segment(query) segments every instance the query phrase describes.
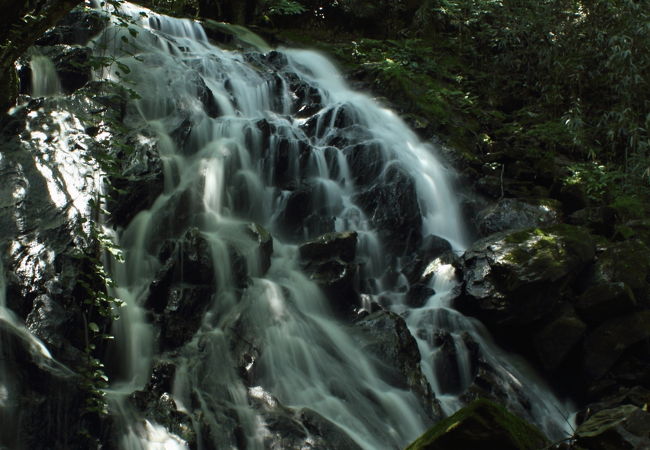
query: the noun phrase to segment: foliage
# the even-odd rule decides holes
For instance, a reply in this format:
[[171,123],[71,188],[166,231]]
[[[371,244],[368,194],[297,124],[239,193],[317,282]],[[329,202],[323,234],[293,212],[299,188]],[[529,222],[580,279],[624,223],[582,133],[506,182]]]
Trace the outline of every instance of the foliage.
[[306,9],[300,2],[293,0],[264,0],[264,6],[265,14],[270,16],[277,15],[293,15],[300,14],[306,11]]

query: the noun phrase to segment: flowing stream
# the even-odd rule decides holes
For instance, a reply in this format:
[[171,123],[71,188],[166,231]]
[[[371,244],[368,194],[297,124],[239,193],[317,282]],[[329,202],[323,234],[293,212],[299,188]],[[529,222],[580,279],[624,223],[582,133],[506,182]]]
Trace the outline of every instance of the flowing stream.
[[[160,151],[165,177],[164,192],[117,237],[125,252],[126,263],[112,265],[116,295],[127,303],[115,328],[116,341],[111,350],[111,410],[117,415],[121,449],[187,448],[185,441],[153,420],[141,420],[127,398],[148,384],[155,361],[171,361],[176,368],[171,394],[178,409],[191,415],[191,426],[205,448],[263,448],[270,432],[268,419],[254,406],[256,399],[293,408],[309,408],[338,426],[364,449],[401,448],[421,434],[432,422],[412,392],[391,385],[373,359],[362,350],[350,326],[336,317],[317,285],[300,270],[296,244],[323,232],[352,230],[358,233],[357,260],[362,261],[364,279],[371,280],[362,298],[380,303],[405,317],[421,351],[423,369],[445,413],[450,414],[464,404],[460,396],[472,383],[468,342],[473,342],[513,405],[555,437],[562,436],[565,427],[559,400],[493,345],[482,326],[449,307],[456,284],[452,267],[439,259],[431,265],[431,286],[436,293],[420,308],[407,307],[404,301],[405,279],[387,276],[386,264],[399,261],[357,202],[361,188],[389,181],[395,170],[407,173],[413,181],[422,218],[421,236],[436,235],[448,240],[459,254],[467,244],[447,169],[436,160],[433,147],[421,142],[396,115],[364,94],[349,90],[336,68],[320,54],[303,50],[268,51],[263,48],[236,51],[212,45],[201,26],[190,20],[172,19],[126,3],[121,13],[130,18],[128,27],[117,20],[95,40],[96,53],[117,58],[118,63],[98,74],[132,87],[140,96],[128,105],[126,123],[147,130]],[[151,292],[167,263],[161,256],[172,242],[182,246],[189,229],[209,248],[212,292],[199,289],[197,295],[210,298],[197,331],[180,345],[160,343],[160,330],[151,320]],[[381,166],[376,178],[362,186],[350,170],[349,155],[358,144],[373,149],[374,158]],[[251,239],[252,222],[268,229],[275,240],[270,267],[266,270],[255,239]],[[436,337],[444,331],[455,353],[455,367],[443,366]],[[252,347],[244,376],[234,350],[245,344]],[[177,291],[181,301],[188,301],[189,280],[200,275],[187,271]],[[307,208],[303,223],[292,223],[289,210]],[[445,384],[440,370],[455,370],[456,385]],[[296,193],[305,191],[304,199],[296,206]],[[522,394],[531,406],[521,406]]]

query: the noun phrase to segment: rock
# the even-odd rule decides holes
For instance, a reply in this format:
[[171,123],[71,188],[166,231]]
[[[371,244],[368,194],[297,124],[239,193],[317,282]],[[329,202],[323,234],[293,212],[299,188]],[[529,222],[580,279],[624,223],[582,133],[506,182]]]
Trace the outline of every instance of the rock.
[[501,406],[488,400],[481,399],[473,402],[453,415],[439,422],[428,430],[419,438],[407,447],[407,450],[438,450],[457,449],[490,448],[506,450],[537,450],[546,447],[549,443],[542,433],[535,427],[509,412]]
[[321,444],[314,447],[325,449],[329,448],[333,450],[359,450],[362,448],[355,442],[337,426],[316,412],[308,408],[304,408],[300,411],[298,416],[304,426],[312,436],[317,436],[321,438]]
[[357,238],[357,233],[352,231],[345,232],[327,233],[313,240],[300,245],[299,250],[300,257],[304,260],[313,261],[318,261],[336,258],[349,263],[354,261],[356,252]]
[[365,186],[373,183],[379,177],[390,157],[386,149],[379,142],[369,141],[344,147],[344,151],[353,181],[358,186]]
[[61,82],[61,85],[65,93],[69,94],[79,89],[88,83],[92,78],[92,68],[90,62],[92,55],[92,50],[87,47],[74,47],[64,46],[61,48],[55,48],[56,52],[46,52],[46,55],[51,57]]
[[421,233],[422,219],[415,188],[415,183],[405,170],[395,165],[391,165],[385,169],[377,183],[353,196],[353,202],[359,205],[373,225],[378,229],[380,236],[388,249],[399,255],[408,253],[419,246]]
[[[79,428],[89,425],[83,423],[78,411],[84,408],[85,393],[82,389],[82,378],[55,361],[44,353],[44,346],[20,326],[4,318],[0,322],[0,399],[0,448],[26,448],[38,450],[45,450],[55,448],[87,448],[78,433]],[[57,422],[67,426],[55,426],[51,418],[52,411],[57,411]]]
[[440,330],[434,336],[434,344],[435,348],[432,367],[433,367],[438,386],[438,393],[447,394],[460,394],[465,387],[463,384],[463,376],[460,371],[459,362],[459,356],[454,339],[448,331]]
[[559,189],[558,198],[562,203],[564,213],[568,216],[579,210],[580,210],[588,206],[588,199],[583,186],[577,183],[575,184],[565,184]]
[[576,211],[567,217],[567,223],[585,227],[591,230],[593,233],[602,235],[610,238],[614,233],[617,213],[615,209],[610,207],[588,207]]
[[614,282],[623,282],[630,287],[638,300],[643,300],[646,306],[650,306],[650,302],[644,301],[647,297],[649,290],[648,280],[650,276],[650,250],[642,241],[636,240],[628,240],[607,246],[603,252],[598,255],[596,264],[594,277],[595,281]]
[[297,241],[307,239],[311,239],[322,234],[334,231],[334,216],[328,213],[326,206],[317,201],[318,194],[316,185],[312,184],[303,183],[294,190],[289,192],[283,209],[277,218],[278,225],[285,238],[290,240]]
[[109,22],[108,16],[98,10],[90,9],[74,9],[63,18],[55,27],[48,30],[36,41],[36,45],[43,46],[62,45],[83,45],[87,44],[89,40],[103,30]]
[[266,432],[264,436],[264,448],[274,449],[315,448],[326,450],[360,450],[360,446],[353,441],[342,429],[316,412],[308,408],[294,409],[282,405],[279,400],[259,386],[248,388],[248,396],[252,405],[261,417],[264,423]]
[[145,130],[130,134],[126,139],[126,144],[131,151],[118,153],[117,162],[120,168],[111,177],[111,184],[114,190],[108,200],[107,209],[111,211],[110,220],[118,226],[126,227],[140,211],[150,208],[164,189],[164,181],[162,164],[159,151],[157,139]]
[[339,232],[325,234],[300,246],[299,251],[303,269],[308,276],[319,285],[328,298],[333,309],[336,313],[344,317],[352,317],[354,312],[360,305],[360,300],[357,286],[358,282],[358,266],[354,261],[356,252],[357,236],[356,232]]
[[574,305],[580,317],[584,319],[588,324],[596,325],[610,318],[630,313],[635,309],[637,303],[634,294],[627,284],[623,282],[600,282],[592,285],[575,300]]
[[579,426],[576,432],[576,445],[593,450],[619,450],[626,449],[635,450],[650,449],[650,414],[645,410],[633,405],[628,404],[611,409],[605,409],[595,414]]
[[536,332],[533,338],[533,343],[540,361],[545,369],[552,371],[561,366],[565,359],[570,353],[580,342],[585,333],[587,326],[575,313],[572,307],[567,306],[560,312],[559,316],[547,323],[540,331]]
[[162,426],[167,430],[184,440],[191,449],[197,445],[197,437],[193,426],[192,419],[186,412],[179,411],[176,404],[171,395],[176,367],[172,363],[159,361],[153,366],[151,378],[143,390],[133,392],[129,397],[130,402],[143,414],[138,418],[142,423],[145,419]]
[[194,335],[200,326],[203,314],[212,302],[216,286],[215,271],[210,244],[196,228],[191,228],[178,242],[168,241],[160,251],[163,265],[151,284],[145,306],[156,313],[156,321],[161,329],[161,338],[164,348],[171,349],[180,347]]
[[247,229],[249,233],[258,244],[257,249],[258,259],[260,262],[260,271],[259,275],[265,275],[271,265],[271,257],[273,253],[273,239],[269,232],[260,225],[256,223],[252,223],[248,225]]
[[427,267],[438,258],[447,263],[454,259],[451,244],[443,238],[433,235],[428,235],[423,239],[421,244],[414,253],[408,257],[401,271],[406,277],[410,284],[421,283],[427,283],[435,271],[431,270],[427,270]]
[[405,303],[409,306],[415,308],[421,307],[425,305],[429,298],[435,294],[435,292],[432,288],[425,284],[417,283],[410,286],[405,296]]
[[589,380],[597,380],[607,373],[626,350],[635,344],[650,339],[650,311],[646,310],[615,318],[605,322],[589,333],[585,340],[583,356],[585,374]]
[[397,387],[410,390],[415,394],[428,417],[434,420],[439,420],[443,415],[439,404],[432,392],[428,382],[421,369],[421,357],[415,338],[411,335],[403,318],[392,312],[382,310],[368,315],[356,322],[355,327],[363,331],[363,337],[360,343],[363,349],[371,354],[381,362],[385,371],[390,377],[389,382]]
[[554,225],[558,223],[560,218],[559,206],[555,200],[538,200],[534,202],[528,202],[516,199],[506,198],[500,200],[495,204],[479,212],[476,218],[478,229],[482,236],[486,236],[498,232],[517,229]]
[[614,393],[604,396],[586,406],[583,410],[578,413],[576,419],[577,424],[581,424],[596,413],[606,409],[613,409],[625,405],[633,405],[643,409],[645,405],[650,404],[650,390],[641,386],[625,387],[619,386]]
[[524,327],[550,314],[559,303],[561,292],[570,286],[580,272],[593,260],[595,251],[591,236],[581,228],[565,225],[558,225],[544,228],[498,233],[476,242],[462,257],[464,276],[463,292],[456,305],[465,312],[476,316],[490,326],[505,326]]

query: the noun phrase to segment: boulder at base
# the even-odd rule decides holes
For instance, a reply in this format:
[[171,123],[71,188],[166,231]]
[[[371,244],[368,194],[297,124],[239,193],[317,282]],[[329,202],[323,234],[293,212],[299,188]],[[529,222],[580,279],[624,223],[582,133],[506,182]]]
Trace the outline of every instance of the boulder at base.
[[504,326],[525,327],[549,314],[558,304],[562,293],[595,256],[595,247],[590,234],[584,229],[567,225],[556,225],[550,227],[529,229],[508,233],[497,233],[475,243],[463,256],[464,289],[457,306],[464,312],[477,317],[489,326]]
[[446,419],[437,423],[409,446],[406,450],[438,450],[461,449],[477,449],[490,448],[502,450],[529,450],[545,448],[549,443],[545,436],[535,427],[509,412],[499,404],[480,398]]

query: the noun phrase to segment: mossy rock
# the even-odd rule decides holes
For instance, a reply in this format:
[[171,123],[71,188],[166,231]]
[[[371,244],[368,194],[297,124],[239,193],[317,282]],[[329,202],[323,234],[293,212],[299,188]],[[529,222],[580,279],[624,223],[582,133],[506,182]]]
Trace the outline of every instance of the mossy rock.
[[463,256],[464,288],[456,306],[466,313],[477,317],[488,325],[526,326],[546,316],[553,311],[565,291],[569,290],[576,277],[594,260],[595,248],[592,237],[585,229],[562,224],[540,228],[533,228],[512,232],[497,233],[476,242]]
[[448,418],[437,423],[409,446],[405,450],[457,450],[487,448],[491,448],[503,450],[536,450],[546,447],[549,443],[548,439],[534,426],[514,415],[501,406],[491,401],[483,399],[478,399]]

